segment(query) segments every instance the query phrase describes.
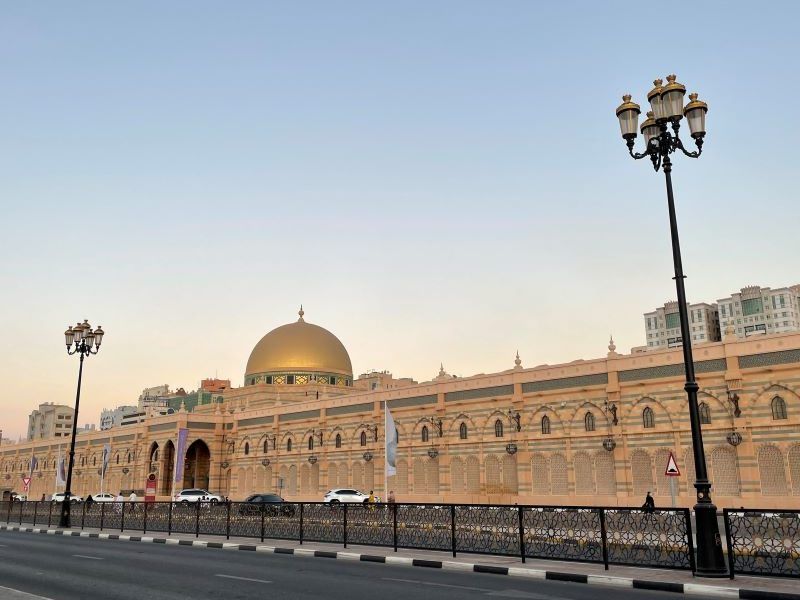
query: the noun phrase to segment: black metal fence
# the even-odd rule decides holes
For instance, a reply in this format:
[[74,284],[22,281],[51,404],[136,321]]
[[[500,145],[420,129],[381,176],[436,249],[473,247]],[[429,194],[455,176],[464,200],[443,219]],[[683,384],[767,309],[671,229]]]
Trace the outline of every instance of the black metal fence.
[[732,577],[733,573],[759,575],[800,577],[800,511],[793,510],[757,509],[724,509],[723,514],[727,544],[729,571]]
[[[285,503],[281,504],[135,502],[73,504],[71,514],[72,527],[120,531],[180,533],[286,540],[365,545],[449,551],[455,556],[458,552],[518,556],[524,562],[526,558],[567,560],[611,564],[694,570],[694,554],[689,509],[676,509],[648,512],[635,508],[570,507],[499,505]],[[0,519],[12,523],[54,526],[59,520],[61,505],[53,502],[1,502]]]

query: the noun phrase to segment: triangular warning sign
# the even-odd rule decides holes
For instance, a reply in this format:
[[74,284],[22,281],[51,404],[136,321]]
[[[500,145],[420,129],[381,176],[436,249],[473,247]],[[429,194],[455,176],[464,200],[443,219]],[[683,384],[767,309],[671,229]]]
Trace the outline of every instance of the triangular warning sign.
[[670,452],[668,461],[666,467],[665,472],[665,476],[669,476],[676,477],[680,476],[680,471],[678,467],[672,452]]

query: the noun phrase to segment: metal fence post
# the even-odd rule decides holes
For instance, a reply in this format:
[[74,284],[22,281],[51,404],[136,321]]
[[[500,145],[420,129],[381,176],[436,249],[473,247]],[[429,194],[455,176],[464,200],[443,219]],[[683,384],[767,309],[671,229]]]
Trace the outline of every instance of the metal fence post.
[[304,522],[304,503],[300,503],[300,512],[299,535],[299,542],[301,546],[303,544],[303,540],[304,528],[303,530]]
[[51,525],[52,512],[53,502],[49,502],[48,517],[48,527],[52,526]]
[[518,508],[518,520],[519,534],[520,554],[521,562],[524,563],[526,562],[526,550],[525,545],[524,528],[523,509],[520,505]]
[[6,523],[10,525],[10,519],[13,502],[14,501],[10,500],[8,502],[8,509]]
[[397,524],[397,504],[393,502],[392,506],[393,512],[393,540],[394,552],[398,552],[398,547]]
[[601,533],[602,557],[605,571],[609,569],[608,541],[607,537],[606,516],[605,509],[599,508],[599,513]]
[[196,538],[199,538],[199,533],[200,527],[199,523],[200,511],[200,504],[201,504],[199,500],[197,500],[195,504],[196,504],[196,526],[195,528]]
[[124,532],[125,516],[125,509],[126,503],[123,499],[122,503],[121,514],[121,519],[120,532]]
[[452,556],[456,558],[456,542],[455,519],[455,505],[451,503],[450,507],[451,525],[451,542]]
[[103,530],[104,524],[104,510],[105,502],[100,502],[101,507],[100,528],[101,532]]
[[686,524],[687,538],[689,553],[690,566],[692,573],[696,573],[696,560],[694,547],[693,532],[691,522],[691,511],[688,508],[684,510]]
[[[85,529],[84,528],[85,523],[86,507],[86,502],[82,502],[82,511],[81,526],[81,530]],[[72,524],[70,522],[70,528]]]
[[39,501],[37,501],[34,504],[34,508],[33,525],[35,528],[37,517]]
[[226,525],[226,539],[229,540],[230,538],[230,528],[231,508],[231,504],[232,503],[228,502],[226,504],[227,508]]
[[261,518],[261,520],[260,539],[262,543],[264,542],[265,534],[265,508],[263,504],[260,508]]
[[168,536],[171,536],[172,526],[172,525],[173,503],[171,499],[169,504],[168,519]]
[[143,534],[146,534],[147,527],[148,505],[149,504],[146,500],[144,504],[143,523]]
[[730,525],[729,509],[725,508],[723,511],[724,528],[727,544],[728,563],[729,571],[729,578],[733,581],[735,574],[735,560],[733,548],[733,542]]
[[347,547],[347,508],[347,503],[341,503],[340,506],[342,506],[344,511],[343,514],[343,543],[345,550]]
[[24,502],[19,502],[19,524],[22,525],[23,519],[23,508]]

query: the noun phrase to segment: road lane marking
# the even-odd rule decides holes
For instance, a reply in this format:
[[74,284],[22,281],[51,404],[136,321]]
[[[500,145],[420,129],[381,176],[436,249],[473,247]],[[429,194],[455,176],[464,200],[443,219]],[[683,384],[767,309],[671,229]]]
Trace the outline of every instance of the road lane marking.
[[9,598],[9,600],[21,600],[25,599],[48,600],[53,600],[50,598],[33,594],[12,588],[0,586],[0,590],[10,593],[4,596]]
[[269,584],[272,583],[271,581],[252,578],[236,576],[232,575],[220,574],[215,574],[216,577],[237,580],[253,582]]
[[496,590],[491,589],[474,587],[455,585],[438,583],[419,580],[395,578],[382,578],[383,580],[388,581],[407,583],[411,583],[421,585],[426,585],[436,587],[450,588],[474,591],[486,592],[488,593]]
[[77,554],[74,554],[73,557],[75,557],[92,560],[104,560],[103,558],[99,557],[90,556]]

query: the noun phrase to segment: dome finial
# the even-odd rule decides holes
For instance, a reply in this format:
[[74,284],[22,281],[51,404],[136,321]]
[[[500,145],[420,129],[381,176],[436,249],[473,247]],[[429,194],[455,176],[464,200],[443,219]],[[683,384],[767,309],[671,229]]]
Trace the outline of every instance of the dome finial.
[[516,352],[516,357],[514,362],[515,364],[515,369],[520,369],[522,361],[521,361],[518,350]]
[[301,303],[300,309],[298,312],[299,317],[298,321],[300,322],[304,322],[304,313],[303,306]]
[[615,353],[616,349],[616,346],[613,339],[613,335],[610,334],[610,339],[608,347],[609,353]]

